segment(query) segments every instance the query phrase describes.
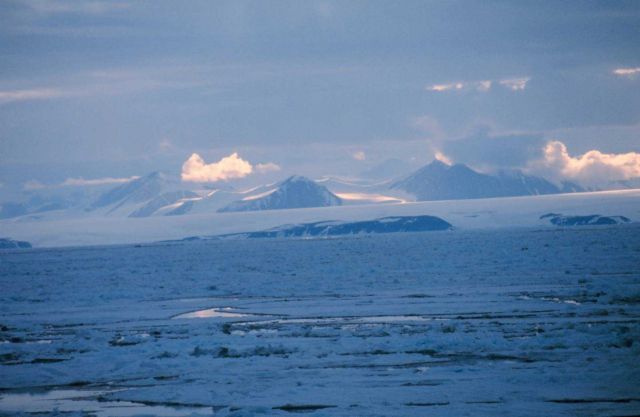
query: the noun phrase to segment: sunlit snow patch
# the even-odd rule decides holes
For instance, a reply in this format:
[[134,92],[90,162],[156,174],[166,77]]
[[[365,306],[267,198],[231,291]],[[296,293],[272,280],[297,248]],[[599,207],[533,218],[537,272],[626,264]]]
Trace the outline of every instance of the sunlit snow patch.
[[407,203],[407,201],[401,198],[386,195],[371,193],[362,193],[352,192],[350,193],[345,192],[341,193],[336,193],[336,195],[344,201],[362,204],[367,203]]
[[232,309],[227,307],[225,308],[214,308],[206,309],[185,313],[172,317],[174,319],[183,319],[206,318],[235,318],[248,317],[252,315],[246,314],[229,311]]

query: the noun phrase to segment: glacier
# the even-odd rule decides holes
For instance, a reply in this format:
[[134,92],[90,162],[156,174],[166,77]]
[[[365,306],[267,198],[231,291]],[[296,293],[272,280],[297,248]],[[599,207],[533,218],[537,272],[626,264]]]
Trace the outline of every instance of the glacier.
[[[460,200],[413,202],[396,202],[289,209],[217,213],[215,208],[219,202],[209,207],[209,201],[201,202],[191,210],[180,215],[141,217],[129,217],[130,209],[125,210],[126,216],[105,215],[99,210],[80,213],[59,212],[48,216],[27,216],[0,220],[0,235],[14,239],[28,241],[36,247],[53,247],[87,245],[144,243],[167,240],[178,240],[191,236],[210,236],[261,231],[289,224],[300,224],[335,220],[343,222],[367,221],[385,217],[420,216],[425,215],[439,217],[459,229],[468,230],[543,227],[555,227],[546,219],[539,218],[547,213],[562,213],[567,216],[582,216],[596,213],[602,216],[623,216],[636,223],[640,217],[640,190],[608,191]],[[215,196],[222,193],[221,202],[235,194],[211,190],[210,202],[214,204]],[[251,192],[264,193],[274,188],[261,187]]]

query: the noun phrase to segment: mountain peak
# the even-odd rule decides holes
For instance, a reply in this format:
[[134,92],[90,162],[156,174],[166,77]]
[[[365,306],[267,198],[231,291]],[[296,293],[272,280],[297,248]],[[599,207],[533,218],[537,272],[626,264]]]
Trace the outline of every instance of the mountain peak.
[[154,171],[150,173],[142,177],[142,178],[153,179],[163,179],[167,176],[165,174],[160,171]]
[[306,177],[298,175],[292,175],[281,183],[282,185],[296,183],[315,183],[316,182]]
[[275,189],[264,194],[258,198],[246,199],[234,202],[218,211],[222,212],[266,210],[300,208],[333,206],[342,204],[341,199],[331,192],[325,187],[306,177],[294,175],[281,182]]
[[91,206],[92,209],[108,206],[120,206],[126,202],[131,203],[138,203],[149,200],[158,196],[168,188],[173,186],[177,186],[177,182],[167,174],[159,171],[154,172],[117,186],[101,195]]
[[407,177],[395,183],[390,187],[404,190],[416,196],[416,200],[447,200],[515,196],[560,193],[559,188],[541,178],[526,175],[521,172],[505,173],[500,173],[496,176],[480,173],[463,164],[448,165],[441,161],[435,160]]
[[435,158],[432,162],[427,165],[427,166],[443,168],[444,167],[450,167],[451,165],[439,159]]

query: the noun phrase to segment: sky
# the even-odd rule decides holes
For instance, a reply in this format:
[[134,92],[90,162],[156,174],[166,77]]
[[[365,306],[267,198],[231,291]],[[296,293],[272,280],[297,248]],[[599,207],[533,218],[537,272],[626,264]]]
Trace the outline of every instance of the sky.
[[257,183],[291,174],[355,176],[393,157],[415,168],[437,158],[486,171],[517,168],[553,179],[570,179],[586,183],[640,177],[640,1],[527,2],[487,1],[198,1],[6,0],[0,3],[0,191],[46,187],[114,183],[157,170],[172,172],[189,181],[208,182],[250,179]]

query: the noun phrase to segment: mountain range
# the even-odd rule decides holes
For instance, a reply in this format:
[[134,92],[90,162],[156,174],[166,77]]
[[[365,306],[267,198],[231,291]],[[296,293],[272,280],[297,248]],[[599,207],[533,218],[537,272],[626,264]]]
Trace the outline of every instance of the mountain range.
[[503,171],[495,175],[484,174],[476,171],[463,164],[448,165],[438,160],[434,161],[406,177],[392,183],[389,188],[402,190],[411,194],[419,201],[467,199],[564,193],[565,192],[579,192],[585,190],[576,184],[566,183],[559,187],[540,177],[526,175],[520,171],[507,172]]
[[32,194],[30,198],[21,202],[5,202],[0,205],[0,218],[62,218],[86,216],[130,217],[173,216],[217,212],[253,211],[334,206],[339,205],[398,203],[418,201],[485,198],[580,192],[585,190],[577,184],[567,183],[556,185],[542,178],[528,175],[519,171],[501,172],[491,175],[476,171],[463,164],[449,165],[435,159],[429,164],[399,179],[375,181],[369,180],[351,180],[332,177],[326,177],[316,181],[300,176],[293,176],[277,183],[267,184],[245,190],[238,190],[225,183],[202,184],[181,181],[179,177],[160,172],[155,172],[108,189],[66,189],[56,194],[50,190]]

